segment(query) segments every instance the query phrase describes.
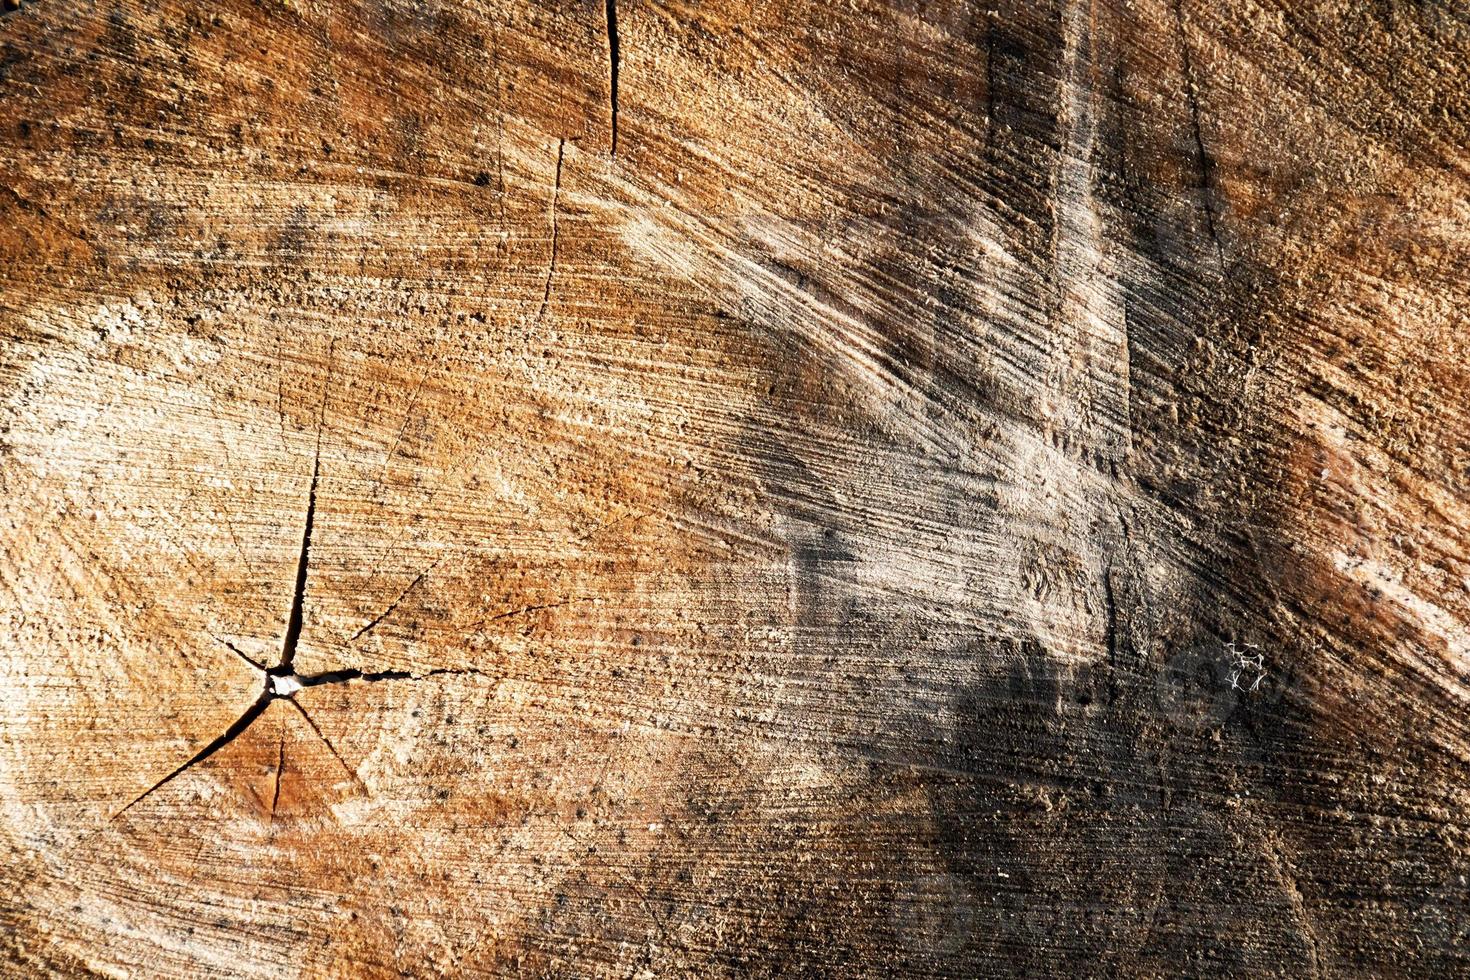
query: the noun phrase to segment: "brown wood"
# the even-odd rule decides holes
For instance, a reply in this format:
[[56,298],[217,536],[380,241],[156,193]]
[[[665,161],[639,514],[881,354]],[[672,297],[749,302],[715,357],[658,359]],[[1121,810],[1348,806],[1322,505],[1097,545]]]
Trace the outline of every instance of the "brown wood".
[[844,2],[224,0],[216,4],[35,1],[0,17],[0,584],[0,958],[6,976],[275,977],[864,975],[1449,976],[1470,973],[1470,406],[1467,402],[1470,17],[1460,3],[859,0]]

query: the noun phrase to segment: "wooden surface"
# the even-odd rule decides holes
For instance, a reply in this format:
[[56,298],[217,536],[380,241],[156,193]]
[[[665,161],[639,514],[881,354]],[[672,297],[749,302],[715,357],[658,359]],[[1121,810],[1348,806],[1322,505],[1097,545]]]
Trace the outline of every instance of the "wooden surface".
[[1450,976],[1470,972],[1470,290],[1470,15],[1456,2],[842,2],[227,0],[206,4],[38,0],[0,17],[0,961],[5,976],[279,977],[867,975]]

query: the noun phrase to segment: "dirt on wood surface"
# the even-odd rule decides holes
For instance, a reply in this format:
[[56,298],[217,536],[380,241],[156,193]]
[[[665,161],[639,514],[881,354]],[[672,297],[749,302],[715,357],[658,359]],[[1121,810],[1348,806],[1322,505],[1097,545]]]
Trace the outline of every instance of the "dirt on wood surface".
[[1453,2],[790,0],[26,2],[0,16],[0,970],[13,977],[854,976],[1455,976],[1470,973],[1470,13]]

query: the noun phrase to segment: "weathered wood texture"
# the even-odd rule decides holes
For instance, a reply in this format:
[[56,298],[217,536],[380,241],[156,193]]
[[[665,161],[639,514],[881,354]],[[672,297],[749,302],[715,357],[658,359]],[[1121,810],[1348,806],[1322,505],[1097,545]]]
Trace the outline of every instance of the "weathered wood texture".
[[460,975],[1463,975],[1470,970],[1470,407],[1468,400],[1470,14],[1458,3],[859,0],[844,2],[226,0],[208,4],[39,0],[0,18],[0,549],[0,960],[8,976],[361,977]]

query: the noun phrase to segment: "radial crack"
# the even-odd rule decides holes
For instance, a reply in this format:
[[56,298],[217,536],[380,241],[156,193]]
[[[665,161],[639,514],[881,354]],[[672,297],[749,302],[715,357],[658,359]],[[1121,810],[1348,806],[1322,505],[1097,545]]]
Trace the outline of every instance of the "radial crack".
[[[356,669],[347,669],[304,676],[281,672],[283,668],[279,667],[267,672],[265,691],[225,731],[184,763],[159,780],[113,815],[110,819],[116,820],[141,801],[197,764],[206,760],[244,733],[273,700],[286,701],[298,712],[348,775],[361,787],[366,788],[356,773],[346,762],[333,744],[294,696],[295,690],[358,680],[370,683],[395,680],[419,680],[436,676],[453,675],[490,677],[489,673],[473,668],[438,668],[416,674],[408,671],[392,670],[366,672]],[[274,821],[275,807],[279,797],[281,776],[284,765],[284,733],[279,746],[279,758],[271,814]],[[297,684],[285,694],[278,691],[274,683],[283,677],[293,679]]]
[[[215,638],[247,663],[265,674],[264,688],[255,701],[222,733],[185,762],[148,788],[111,817],[114,821],[141,801],[197,764],[206,760],[244,733],[274,699],[291,701],[345,768],[335,749],[300,707],[290,697],[291,691],[282,691],[279,681],[295,677],[292,665],[304,622],[304,605],[320,468],[320,457],[326,405],[331,381],[330,369],[324,384],[318,422],[315,452],[301,547],[296,571],[294,593],[282,647],[280,663],[269,669],[220,636]],[[329,363],[335,348],[335,339],[329,349]]]
[[270,693],[262,693],[224,732],[198,751],[195,755],[162,778],[136,797],[109,819],[115,820],[144,799],[176,778],[195,765],[206,760],[244,733],[254,721],[265,710],[271,699]]
[[290,697],[282,698],[296,709],[333,756],[345,772],[362,788],[366,788],[357,774],[345,761],[336,748],[301,705]]
[[297,678],[303,688],[343,683],[359,680],[369,683],[394,680],[420,680],[441,675],[464,675],[490,677],[489,673],[473,668],[437,668],[421,673],[402,670],[390,670],[367,672],[354,668],[340,669]]

